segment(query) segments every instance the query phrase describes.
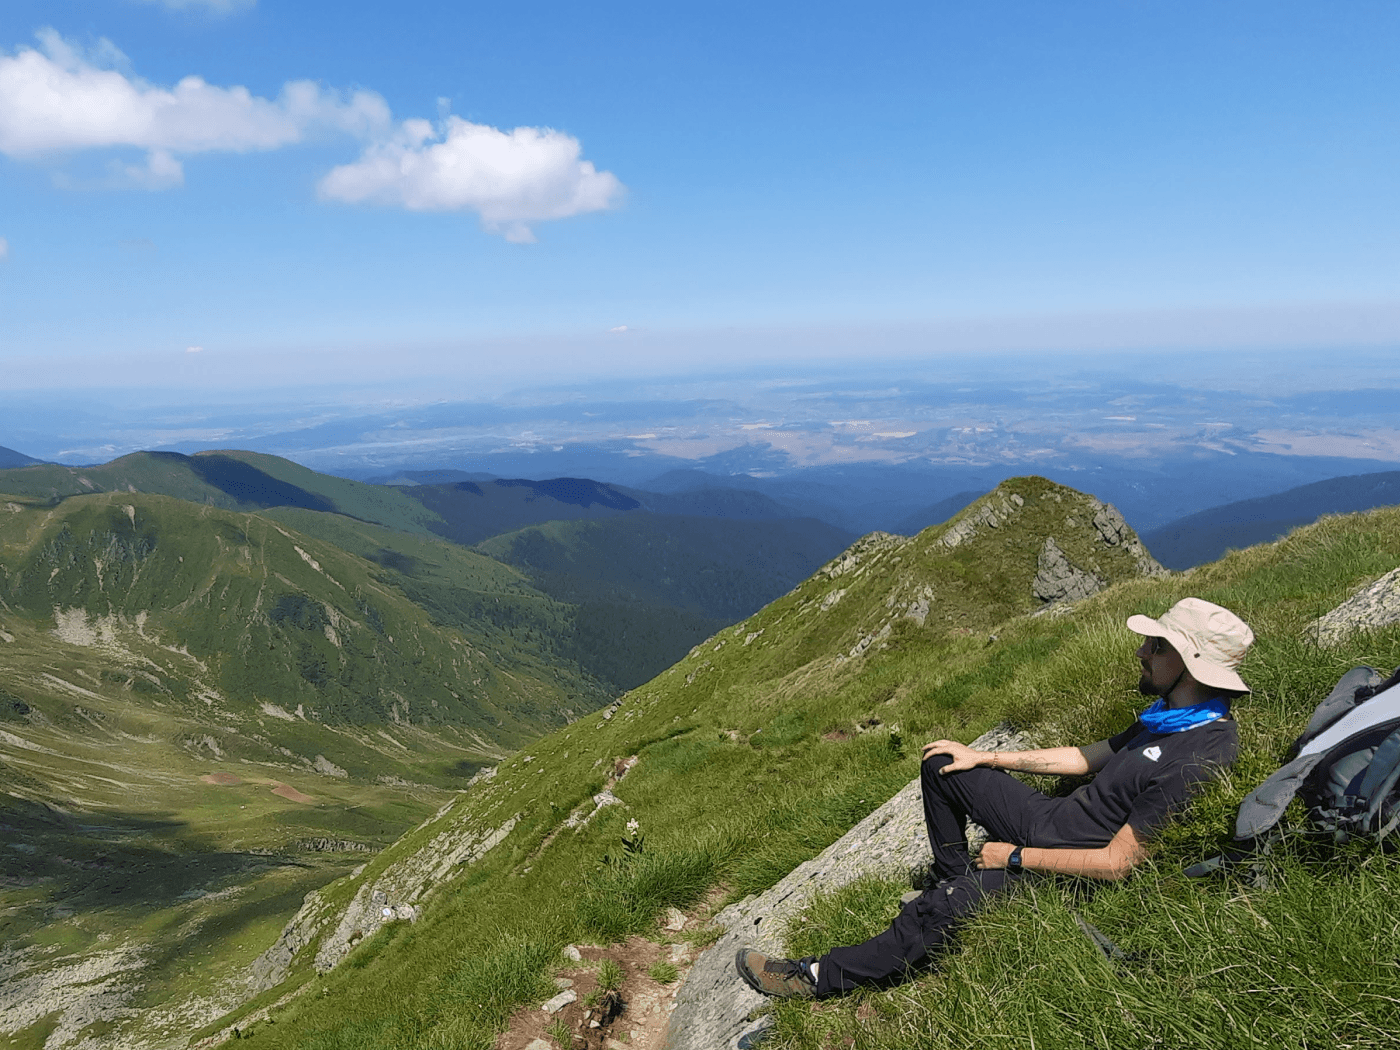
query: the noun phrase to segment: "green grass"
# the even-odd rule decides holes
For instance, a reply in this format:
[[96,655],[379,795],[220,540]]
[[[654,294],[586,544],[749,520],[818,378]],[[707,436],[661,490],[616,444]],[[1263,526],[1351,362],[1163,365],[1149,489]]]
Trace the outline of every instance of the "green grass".
[[[962,951],[948,956],[929,974],[892,991],[865,991],[815,1014],[804,1007],[780,1007],[773,1046],[818,1048],[850,1036],[856,1046],[900,1050],[936,1046],[971,1050],[991,1042],[1016,1048],[1100,1046],[1320,1047],[1324,1046],[1379,1047],[1395,1045],[1397,963],[1393,949],[1396,919],[1386,904],[1400,887],[1400,871],[1377,854],[1340,855],[1279,855],[1264,863],[1269,889],[1257,889],[1240,882],[1201,886],[1189,883],[1164,862],[1120,885],[1104,887],[1087,903],[1079,903],[1053,884],[1029,887],[984,913],[964,931]],[[1077,929],[1074,909],[1119,943],[1128,961],[1111,965]],[[795,939],[814,952],[830,946],[802,932]],[[808,911],[829,922],[835,901],[825,901]],[[869,922],[831,930],[843,938]]]
[[[1333,1046],[1341,1023],[1356,1046],[1379,1046],[1396,1031],[1393,896],[1400,888],[1389,857],[1362,851],[1304,851],[1277,858],[1268,891],[1236,881],[1187,883],[1180,869],[1218,848],[1242,796],[1273,767],[1331,682],[1355,662],[1390,668],[1400,661],[1400,628],[1392,627],[1324,651],[1306,642],[1306,623],[1400,560],[1400,510],[1320,523],[1276,545],[1239,553],[1187,576],[1124,582],[1062,616],[1002,620],[991,633],[896,624],[887,648],[841,664],[832,659],[880,621],[888,595],[919,569],[928,537],[901,564],[877,560],[859,580],[815,578],[745,622],[714,636],[676,667],[628,695],[611,722],[594,714],[533,744],[459,804],[460,818],[486,829],[517,813],[521,822],[498,849],[437,893],[407,936],[383,945],[361,968],[341,968],[319,980],[326,993],[295,999],[259,1037],[272,1047],[427,1046],[427,1035],[543,997],[552,990],[537,982],[565,943],[652,930],[659,915],[719,886],[731,901],[763,889],[829,844],[916,775],[919,743],[942,736],[968,739],[1003,718],[1028,726],[1048,745],[1082,742],[1121,728],[1140,705],[1128,613],[1159,613],[1179,597],[1193,593],[1238,609],[1261,638],[1242,671],[1257,691],[1238,706],[1243,756],[1156,845],[1152,868],[1083,902],[1055,882],[1000,903],[967,928],[961,951],[901,989],[779,1011],[774,1048],[826,1047],[847,1037],[864,1047],[1240,1045]],[[893,916],[901,883],[877,878],[814,904],[790,932],[793,950],[813,951],[875,932]],[[460,960],[491,959],[509,944],[540,965],[509,971],[508,987],[478,1001],[459,991],[451,1018],[441,996]],[[615,759],[633,754],[640,760],[614,792],[627,806],[606,808],[581,831],[557,830],[565,817],[598,789]],[[1073,924],[1073,907],[1141,960],[1124,972],[1108,966]],[[629,818],[646,834],[643,854],[617,862]],[[823,615],[817,607],[839,585],[849,592]]]
[[621,988],[624,976],[621,966],[615,959],[606,958],[600,963],[597,976],[598,988],[603,991],[616,991]]
[[646,971],[651,979],[662,984],[669,984],[675,982],[679,976],[679,971],[675,964],[667,961],[657,961]]

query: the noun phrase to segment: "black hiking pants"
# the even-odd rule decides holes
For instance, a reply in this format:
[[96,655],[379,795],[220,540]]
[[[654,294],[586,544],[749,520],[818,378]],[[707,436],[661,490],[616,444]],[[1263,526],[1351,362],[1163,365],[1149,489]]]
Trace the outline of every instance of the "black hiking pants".
[[937,884],[904,906],[887,930],[862,944],[835,949],[819,958],[818,995],[826,995],[849,991],[859,985],[899,978],[950,941],[957,926],[988,898],[1017,884],[1022,878],[1003,869],[979,870],[973,865],[965,840],[965,821],[969,818],[987,828],[991,840],[1051,848],[1066,845],[1047,837],[1048,813],[1058,802],[1004,772],[980,767],[944,776],[938,772],[952,757],[937,754],[923,762],[921,770],[922,798]]

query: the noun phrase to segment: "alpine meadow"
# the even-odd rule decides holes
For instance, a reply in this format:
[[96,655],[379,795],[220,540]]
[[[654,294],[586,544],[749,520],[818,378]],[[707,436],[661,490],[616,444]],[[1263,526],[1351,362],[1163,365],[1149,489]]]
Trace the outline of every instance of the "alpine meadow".
[[1400,2],[1085,0],[458,3],[424,0],[3,0],[0,4],[0,1050],[1298,1050],[1400,1050]]
[[[923,741],[1009,727],[1044,745],[1108,736],[1138,705],[1126,616],[1193,594],[1242,610],[1260,638],[1245,668],[1255,692],[1238,706],[1244,755],[1155,846],[1149,869],[1086,897],[1074,881],[1044,881],[981,914],[963,933],[961,950],[910,983],[820,1004],[781,1004],[756,1020],[772,1047],[976,1045],[993,1037],[1016,1046],[1321,1045],[1345,1029],[1354,1046],[1390,1045],[1393,919],[1374,904],[1400,888],[1384,853],[1316,845],[1296,836],[1254,868],[1199,883],[1181,869],[1218,849],[1241,797],[1276,765],[1313,705],[1349,665],[1400,663],[1400,628],[1379,623],[1319,643],[1314,621],[1400,561],[1400,513],[1389,509],[1333,518],[1181,575],[1162,570],[1111,506],[1033,476],[1008,481],[949,520],[910,537],[867,535],[783,596],[705,639],[652,679],[617,697],[559,646],[578,608],[540,592],[514,568],[464,547],[301,506],[248,513],[138,492],[9,497],[2,522],[6,809],[6,941],[15,997],[4,1015],[16,1045],[214,1045],[233,1038],[286,1047],[496,1047],[558,991],[555,976],[597,982],[600,966],[622,965],[621,1008],[594,1030],[581,1017],[588,996],[557,1014],[554,1043],[592,1046],[641,1028],[635,1005],[649,995],[658,1003],[661,1041],[691,968],[747,901],[829,847],[911,780]],[[815,895],[787,920],[782,942],[797,955],[864,938],[888,923],[909,873],[871,863],[862,879]],[[1122,949],[1110,961],[1078,930],[1083,917]],[[676,976],[665,984],[650,972],[667,951]]]

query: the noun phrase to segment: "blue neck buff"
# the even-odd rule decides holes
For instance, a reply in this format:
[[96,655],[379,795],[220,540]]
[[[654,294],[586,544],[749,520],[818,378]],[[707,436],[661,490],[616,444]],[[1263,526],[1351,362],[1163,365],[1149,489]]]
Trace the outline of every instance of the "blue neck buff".
[[1153,733],[1162,734],[1182,732],[1207,724],[1228,714],[1228,703],[1224,698],[1216,697],[1189,707],[1173,709],[1168,708],[1164,699],[1158,698],[1139,715],[1139,719],[1146,729]]

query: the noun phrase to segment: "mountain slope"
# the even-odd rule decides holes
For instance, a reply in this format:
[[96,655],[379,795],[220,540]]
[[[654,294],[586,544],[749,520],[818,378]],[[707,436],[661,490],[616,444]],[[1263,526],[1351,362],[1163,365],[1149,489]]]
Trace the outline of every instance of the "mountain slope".
[[[1048,747],[1099,738],[1121,727],[1141,705],[1126,615],[1159,612],[1189,592],[1237,609],[1260,638],[1243,670],[1256,692],[1238,705],[1243,757],[1155,846],[1155,866],[1086,900],[1054,882],[997,905],[966,930],[961,951],[902,988],[820,1004],[780,1004],[768,1044],[778,1050],[845,1043],[883,1048],[1122,1045],[1331,1045],[1342,1031],[1351,1046],[1393,1045],[1393,916],[1374,904],[1400,894],[1400,869],[1363,850],[1280,851],[1265,862],[1265,881],[1181,884],[1176,871],[1215,848],[1243,794],[1274,766],[1318,699],[1347,665],[1400,663],[1400,625],[1352,638],[1330,650],[1307,644],[1311,621],[1400,560],[1400,510],[1324,520],[1275,545],[1235,554],[1186,578],[1124,575],[1099,594],[1054,615],[1024,616],[932,602],[923,624],[905,615],[886,640],[851,655],[847,644],[898,610],[907,585],[927,578],[934,588],[986,557],[1020,575],[1000,588],[1010,606],[1034,606],[1027,565],[1049,537],[1084,561],[1097,547],[1074,495],[1037,483],[1034,501],[1015,479],[955,522],[901,543],[871,537],[788,596],[718,636],[616,706],[529,746],[457,803],[383,853],[359,876],[330,885],[303,912],[329,925],[380,886],[390,907],[413,895],[418,920],[372,923],[348,964],[316,976],[309,957],[330,933],[292,924],[314,943],[290,954],[289,981],[234,1016],[267,1047],[490,1047],[515,1008],[555,994],[549,976],[565,943],[640,933],[674,941],[654,924],[667,906],[692,907],[715,884],[729,901],[764,888],[833,841],[916,775],[920,743],[946,735],[968,740],[997,721],[1014,721]],[[813,951],[866,936],[895,913],[903,872],[880,872],[839,899],[820,903],[787,933],[788,951]],[[1102,928],[1131,954],[1110,967],[1075,925],[1077,914]],[[989,523],[1012,493],[1025,500],[1017,537]],[[963,614],[995,626],[995,638],[947,627]],[[300,986],[312,992],[271,1009],[281,992]],[[444,857],[464,859],[456,875],[439,867]],[[957,530],[969,520],[983,522],[973,536]],[[1042,513],[1058,494],[1063,516]]]
[[41,461],[12,449],[0,446],[0,469],[23,467],[40,463]]
[[721,627],[742,618],[793,587],[854,538],[824,523],[808,519],[716,521],[712,518],[669,516],[642,512],[600,520],[553,522],[489,538],[474,548],[524,571],[541,591],[579,608],[573,657],[596,676],[625,689],[641,684],[674,662],[677,656]]
[[[582,680],[561,686],[559,669],[526,646],[506,647],[490,622],[474,623],[471,634],[435,626],[423,610],[386,582],[379,567],[320,540],[288,530],[266,517],[224,511],[163,497],[128,494],[70,498],[53,509],[12,504],[0,522],[0,588],[7,613],[36,626],[50,623],[58,639],[149,662],[157,651],[182,651],[196,668],[153,687],[161,702],[200,713],[215,705],[223,718],[245,716],[265,702],[307,712],[302,721],[338,726],[392,725],[485,736],[507,746],[533,735],[537,726],[564,719],[570,693],[587,690]],[[522,598],[543,607],[551,604],[509,569],[463,552],[474,567],[477,605]]]
[[1400,472],[1385,472],[1333,478],[1264,497],[1231,503],[1189,515],[1143,534],[1143,539],[1163,564],[1174,569],[1184,569],[1219,558],[1229,549],[1239,549],[1277,539],[1294,528],[1314,522],[1323,515],[1357,512],[1400,503]]
[[[590,677],[552,655],[550,631],[572,615],[506,565],[434,538],[409,536],[333,514],[288,508],[255,516],[143,493],[73,496],[54,506],[33,497],[0,497],[0,819],[7,849],[0,850],[0,985],[24,991],[0,1002],[0,1031],[66,1016],[113,1022],[137,1011],[146,1039],[179,1039],[245,995],[241,972],[314,888],[354,868],[451,798],[477,771],[543,731],[599,706],[607,696]],[[338,527],[397,568],[362,558],[270,515],[300,516],[326,535]]]
[[587,479],[559,478],[543,481],[498,478],[488,482],[460,481],[450,484],[414,486],[403,490],[406,495],[420,502],[442,520],[433,529],[440,535],[464,545],[472,545],[493,536],[527,526],[552,521],[608,518],[642,509],[640,501],[616,487]]
[[[1009,481],[950,522],[909,537],[868,536],[776,602],[698,645],[686,658],[606,711],[530,745],[449,808],[380,855],[357,877],[325,887],[289,927],[258,973],[325,990],[296,1002],[256,1034],[273,1046],[490,1045],[513,1000],[546,994],[541,975],[565,941],[648,931],[658,908],[693,905],[716,882],[734,899],[767,886],[829,843],[909,780],[919,741],[975,731],[1008,714],[1010,684],[1027,676],[1027,661],[1052,655],[1082,628],[1079,607],[1045,595],[1048,581],[1095,573],[1104,586],[1155,577],[1157,568],[1112,508],[1041,478]],[[1127,710],[1135,677],[1122,658],[1091,681],[1109,700],[1073,724],[1079,733]],[[1057,712],[1051,682],[1027,701],[1019,716],[1038,721]],[[616,860],[629,817],[639,821],[645,844],[637,860]],[[419,910],[413,926],[379,917],[367,907],[375,899]],[[355,967],[333,968],[348,953]],[[355,949],[355,929],[368,939]]]
[[320,474],[279,457],[242,451],[207,451],[190,456],[169,452],[137,452],[98,466],[75,468],[50,463],[0,472],[0,492],[59,500],[68,496],[98,492],[148,492],[229,509],[246,510],[284,506],[339,513],[405,531],[427,535],[437,517],[397,490]]

